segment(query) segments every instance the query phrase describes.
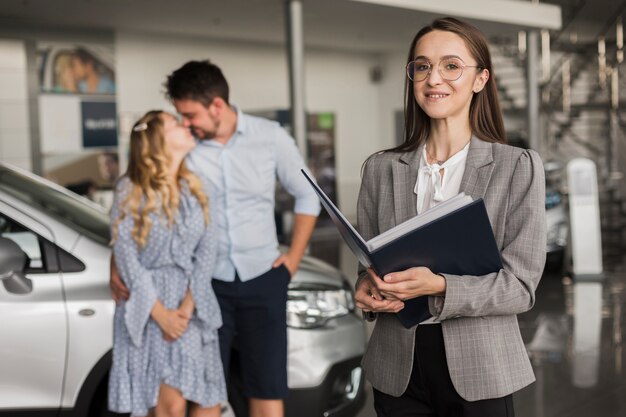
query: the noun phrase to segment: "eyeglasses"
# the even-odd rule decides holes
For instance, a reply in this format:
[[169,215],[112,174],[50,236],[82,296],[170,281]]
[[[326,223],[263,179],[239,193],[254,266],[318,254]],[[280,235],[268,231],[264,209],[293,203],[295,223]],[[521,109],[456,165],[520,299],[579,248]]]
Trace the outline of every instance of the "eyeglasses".
[[[482,69],[482,66],[473,66],[467,65],[459,58],[446,58],[438,62],[437,67],[439,73],[442,78],[447,81],[456,81],[461,77],[465,68],[477,68]],[[407,63],[406,70],[408,78],[413,81],[423,81],[430,75],[433,67],[432,63],[425,59],[418,59]]]

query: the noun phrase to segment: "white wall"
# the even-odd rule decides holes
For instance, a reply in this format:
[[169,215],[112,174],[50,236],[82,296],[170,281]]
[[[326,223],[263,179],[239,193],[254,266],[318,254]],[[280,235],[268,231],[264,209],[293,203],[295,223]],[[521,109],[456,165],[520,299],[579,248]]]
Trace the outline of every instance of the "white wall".
[[379,105],[379,111],[381,127],[381,131],[386,133],[381,142],[381,149],[396,146],[396,142],[397,136],[395,118],[394,116],[397,111],[403,111],[404,105],[404,83],[406,75],[405,67],[406,63],[406,56],[404,52],[397,51],[385,54],[381,59],[381,66],[383,77],[381,84],[381,99]]
[[[128,129],[135,119],[149,109],[162,108],[173,110],[164,97],[162,85],[167,75],[187,61],[193,59],[210,59],[221,67],[230,85],[231,91],[230,101],[245,111],[283,109],[289,107],[287,61],[284,47],[277,45],[253,44],[166,35],[153,35],[125,32],[118,32],[115,41],[118,110],[120,114],[122,141],[126,141]],[[334,112],[336,117],[336,163],[340,206],[349,217],[354,217],[362,162],[368,155],[393,143],[393,131],[389,129],[389,121],[381,125],[381,120],[392,117],[393,109],[387,107],[388,98],[383,106],[385,82],[375,83],[370,80],[370,68],[382,65],[380,57],[369,54],[349,53],[307,49],[305,53],[306,107],[308,111],[317,112],[325,111]],[[401,83],[399,108],[401,108]]]
[[[285,48],[280,45],[256,44],[159,34],[120,32],[115,34],[113,40],[116,58],[117,105],[120,118],[121,141],[127,141],[129,125],[147,110],[155,108],[173,109],[164,97],[163,83],[167,74],[189,60],[210,58],[222,68],[231,86],[231,101],[247,111],[289,108],[287,62]],[[349,218],[354,218],[362,163],[371,153],[395,145],[394,111],[402,108],[402,90],[404,58],[403,54],[392,52],[383,56],[363,53],[355,53],[307,48],[305,52],[306,108],[312,112],[334,112],[336,117],[336,160],[339,204]],[[0,160],[27,168],[31,167],[26,60],[24,42],[20,40],[0,40]],[[29,37],[37,40],[64,39],[70,37],[76,41],[100,39],[111,35],[84,32],[64,34],[43,32]],[[382,79],[374,83],[370,78],[371,70],[376,67],[382,69]]]
[[0,39],[0,160],[27,169],[31,169],[31,153],[28,110],[28,97],[25,43],[19,40]]

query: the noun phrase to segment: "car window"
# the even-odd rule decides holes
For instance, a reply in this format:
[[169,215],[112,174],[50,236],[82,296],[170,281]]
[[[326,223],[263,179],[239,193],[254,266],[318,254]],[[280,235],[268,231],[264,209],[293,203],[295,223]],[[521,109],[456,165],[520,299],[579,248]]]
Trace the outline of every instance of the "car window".
[[25,228],[17,223],[12,221],[0,212],[0,237],[8,238],[16,243],[25,253],[29,261],[25,271],[29,273],[46,272],[44,261],[42,254],[42,247],[40,239],[36,234]]
[[5,192],[29,205],[39,209],[47,214],[56,218],[78,232],[87,235],[91,238],[105,245],[110,241],[110,235],[108,215],[104,209],[57,185],[41,179],[36,179],[24,173],[0,165],[0,190]]

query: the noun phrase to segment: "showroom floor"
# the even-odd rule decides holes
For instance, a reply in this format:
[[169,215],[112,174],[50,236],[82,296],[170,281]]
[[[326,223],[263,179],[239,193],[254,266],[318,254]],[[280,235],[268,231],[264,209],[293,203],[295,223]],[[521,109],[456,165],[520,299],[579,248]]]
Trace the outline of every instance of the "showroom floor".
[[[521,332],[533,364],[537,381],[514,395],[516,417],[622,417],[626,415],[626,354],[622,344],[622,334],[626,332],[626,321],[623,314],[626,309],[626,247],[605,243],[605,271],[603,279],[581,282],[561,272],[545,272],[537,290],[535,307],[529,312],[519,316]],[[311,249],[312,254],[340,268],[351,281],[356,274],[356,261],[352,254],[335,233],[331,232],[316,234]],[[374,417],[371,394],[369,386],[366,405],[357,417]],[[623,228],[619,233],[624,236]]]

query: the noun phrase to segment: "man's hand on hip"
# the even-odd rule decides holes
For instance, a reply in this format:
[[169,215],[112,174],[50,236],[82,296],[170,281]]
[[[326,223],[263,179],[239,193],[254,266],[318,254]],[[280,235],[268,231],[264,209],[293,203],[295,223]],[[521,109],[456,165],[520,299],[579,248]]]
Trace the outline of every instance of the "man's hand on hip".
[[287,253],[288,254],[283,254],[278,257],[274,262],[272,266],[274,268],[278,268],[281,264],[285,266],[289,272],[291,277],[293,277],[297,270],[299,266],[301,260],[301,256],[294,255]]

